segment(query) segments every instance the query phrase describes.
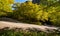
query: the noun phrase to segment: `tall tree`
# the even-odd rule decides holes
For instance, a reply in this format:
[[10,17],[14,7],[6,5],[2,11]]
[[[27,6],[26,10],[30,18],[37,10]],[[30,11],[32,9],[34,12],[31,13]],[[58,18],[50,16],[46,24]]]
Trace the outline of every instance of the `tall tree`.
[[0,0],[0,16],[6,14],[6,12],[12,12],[12,9],[11,4],[15,3],[14,2],[14,0]]
[[[48,13],[46,12],[43,13],[42,7],[43,9],[43,7],[39,5],[35,4],[31,3],[33,2],[28,1],[24,3],[19,4],[21,5],[19,6],[18,6],[14,16],[20,18],[20,16],[24,17],[26,19],[32,20],[30,19],[39,20],[37,21],[42,20],[44,20],[42,21],[47,20],[48,20]],[[18,9],[18,7],[19,7],[19,8]]]
[[0,11],[5,11],[10,12],[12,10],[11,5],[14,1],[12,0],[0,0]]

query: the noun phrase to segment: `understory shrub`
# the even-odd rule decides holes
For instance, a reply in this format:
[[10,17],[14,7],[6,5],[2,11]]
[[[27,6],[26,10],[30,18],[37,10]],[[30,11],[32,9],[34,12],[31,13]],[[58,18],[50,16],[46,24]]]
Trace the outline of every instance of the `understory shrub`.
[[48,31],[48,33],[40,31],[41,32],[33,31],[31,29],[31,31],[19,29],[15,28],[17,29],[0,29],[0,36],[60,36],[60,32],[55,31],[57,32],[53,32],[49,33]]

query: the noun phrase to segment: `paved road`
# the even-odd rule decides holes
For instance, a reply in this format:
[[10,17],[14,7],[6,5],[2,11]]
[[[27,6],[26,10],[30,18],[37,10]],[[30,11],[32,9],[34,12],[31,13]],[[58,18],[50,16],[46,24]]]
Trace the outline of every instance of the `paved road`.
[[21,28],[25,29],[30,28],[35,28],[39,30],[45,31],[47,29],[51,30],[56,29],[58,29],[58,27],[54,27],[46,26],[42,26],[30,24],[22,23],[18,23],[5,21],[0,21],[0,29],[5,27],[14,28],[14,27],[17,28]]

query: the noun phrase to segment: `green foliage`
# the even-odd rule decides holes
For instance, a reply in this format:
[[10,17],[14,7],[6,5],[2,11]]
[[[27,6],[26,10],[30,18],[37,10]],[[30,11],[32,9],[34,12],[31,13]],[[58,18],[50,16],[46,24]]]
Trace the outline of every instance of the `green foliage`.
[[[43,7],[39,5],[36,4],[33,4],[32,2],[25,2],[25,3],[21,3],[20,6],[17,6],[17,9],[16,12],[14,12],[15,14],[14,14],[14,17],[17,17],[17,19],[20,18],[20,16],[23,17],[24,19],[27,19],[32,21],[32,19],[37,20],[37,21],[42,20],[42,21],[48,20],[48,13],[47,12],[43,10]],[[19,7],[19,8],[18,8]]]
[[[40,19],[42,22],[45,22],[45,23],[51,22],[52,23],[52,25],[55,25],[58,26],[59,25],[60,26],[60,15],[59,14],[60,14],[60,5],[59,5],[59,1],[56,0],[56,1],[54,0],[52,1],[52,0],[50,0],[48,1],[48,0],[45,0],[43,1],[41,0],[41,4],[40,5],[34,4],[32,2],[29,1],[22,3],[19,4],[19,3],[15,3],[15,5],[16,7],[15,7],[15,12],[13,13],[14,18],[18,19],[18,20],[22,20],[23,19],[25,23],[26,20],[27,22],[32,22],[33,21],[37,22],[37,23],[40,22]],[[47,3],[42,3],[43,2],[46,1]],[[50,4],[49,6],[48,4]],[[49,3],[47,4],[47,3]],[[41,5],[42,4],[42,5]],[[27,20],[28,20],[28,21]],[[49,21],[48,21],[49,20]],[[47,21],[47,22],[46,21]]]
[[0,29],[0,36],[60,36],[60,33],[58,33],[56,32],[58,31],[54,32],[49,33],[48,31],[48,33],[44,32],[39,31],[41,32],[33,31],[29,31],[23,30],[19,29],[21,30],[15,29]]
[[49,17],[51,22],[52,22],[53,25],[60,26],[60,12],[55,12],[51,13]]
[[60,1],[58,0],[41,0],[40,3],[41,6],[43,6],[43,10],[49,13],[48,16],[49,21],[53,24],[51,25],[60,26],[60,4],[59,6],[60,2],[59,4]]
[[[45,24],[49,23],[49,22],[53,24],[51,25],[60,26],[60,0],[40,0],[40,4],[38,5],[39,4],[34,4],[30,1],[29,1],[22,3],[15,3],[13,4],[14,1],[15,0],[0,0],[0,18],[2,16],[6,16],[14,18],[20,21],[31,23],[33,23],[42,24],[39,22],[41,22]],[[13,6],[14,10],[12,11],[11,3],[12,4],[14,5]]]
[[50,21],[51,21],[53,25],[60,26],[60,6],[58,2],[56,6],[56,3],[54,6],[50,6],[47,10],[49,14]]

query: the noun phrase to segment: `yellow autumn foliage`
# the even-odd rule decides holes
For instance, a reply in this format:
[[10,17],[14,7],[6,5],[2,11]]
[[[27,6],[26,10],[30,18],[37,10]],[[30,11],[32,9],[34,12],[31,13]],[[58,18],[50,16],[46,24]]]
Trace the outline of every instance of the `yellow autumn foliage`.
[[[0,0],[0,14],[2,15],[6,14],[8,12],[12,12],[12,8],[11,4],[15,3],[14,2],[14,0]],[[2,13],[3,13],[4,14],[2,14]]]
[[16,13],[18,13],[18,15],[22,16],[22,17],[30,19],[31,18],[32,18],[36,20],[48,20],[48,13],[46,11],[45,13],[41,5],[34,4],[31,2],[24,2],[26,3],[22,3],[19,7],[18,9],[17,7]]

